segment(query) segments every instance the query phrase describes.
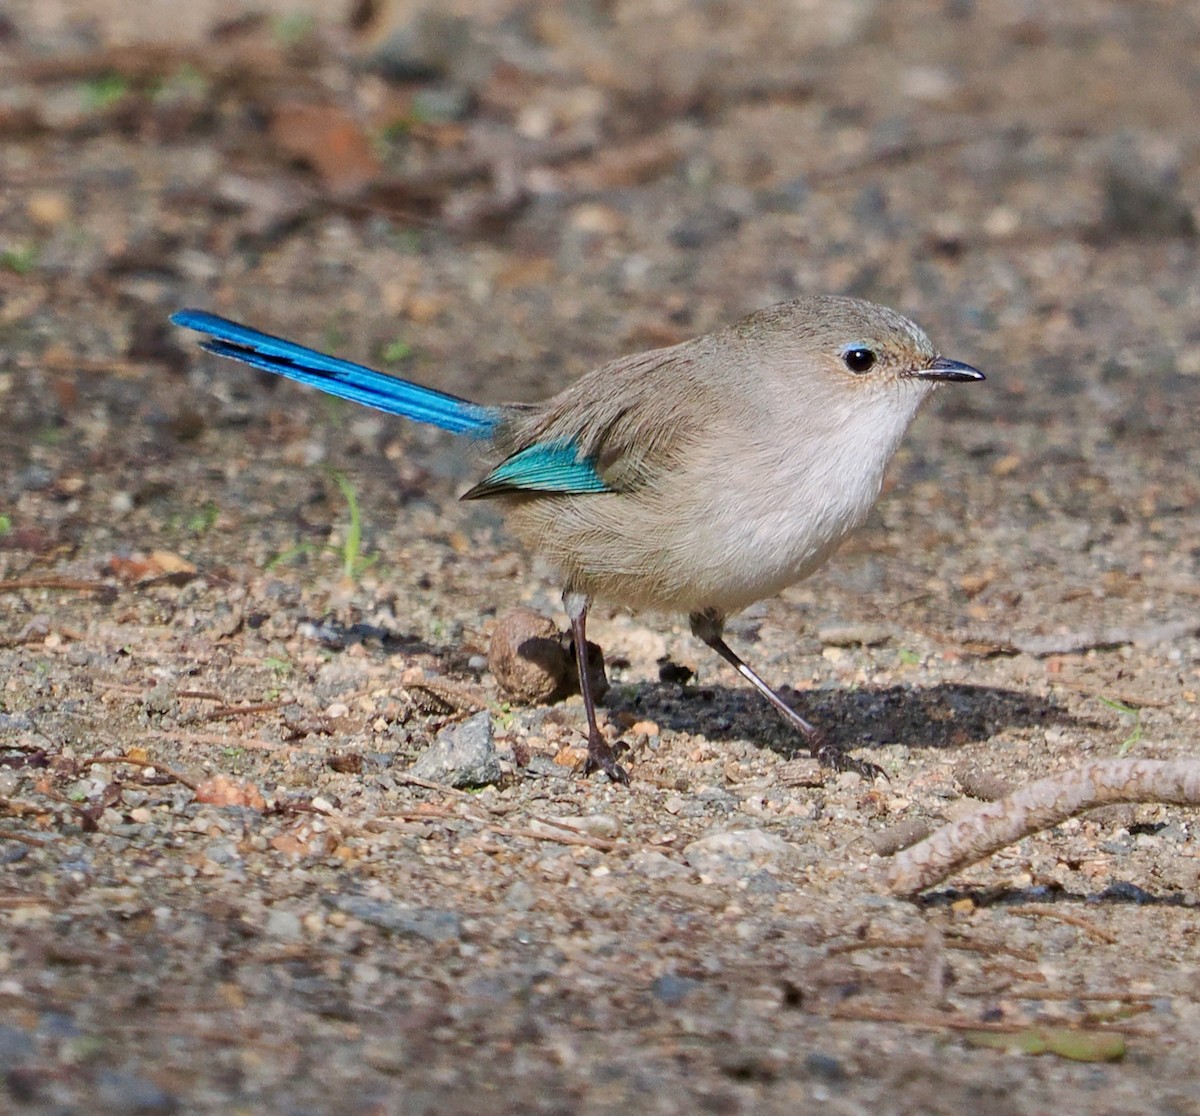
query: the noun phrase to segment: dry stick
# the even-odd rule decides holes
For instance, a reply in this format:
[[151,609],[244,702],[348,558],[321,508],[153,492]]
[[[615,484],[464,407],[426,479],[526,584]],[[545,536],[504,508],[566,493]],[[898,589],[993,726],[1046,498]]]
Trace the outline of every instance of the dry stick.
[[[944,943],[946,948],[992,956],[1002,954],[1032,963],[1038,961],[1038,956],[1033,950],[996,943],[977,942],[958,938],[947,938]],[[827,952],[829,956],[874,949],[921,950],[925,945],[924,938],[891,939],[872,938],[860,941],[835,943],[828,948]]]
[[49,843],[45,840],[33,837],[29,835],[7,830],[0,830],[0,840],[8,840],[28,845],[32,847],[44,847]]
[[107,583],[56,575],[47,575],[43,576],[33,576],[0,581],[0,592],[14,592],[32,589],[55,589],[71,591],[104,591],[114,588]]
[[1114,1033],[1136,1037],[1153,1037],[1146,1029],[1122,1024],[1106,1025],[1102,1028],[1082,1026],[1078,1023],[1065,1020],[1057,1022],[1044,1021],[1039,1023],[983,1021],[953,1014],[942,1016],[918,1010],[880,1008],[864,1005],[849,1004],[837,1007],[827,1017],[835,1020],[869,1022],[894,1022],[934,1030],[946,1029],[973,1032],[1005,1034],[1018,1034],[1029,1031],[1062,1030],[1091,1030],[1103,1033]]
[[137,731],[144,737],[159,739],[181,745],[210,745],[222,747],[238,747],[276,752],[282,754],[295,754],[301,750],[297,747],[263,739],[205,732],[178,730],[163,730],[142,728]]
[[80,766],[107,764],[120,764],[129,765],[145,769],[153,769],[195,792],[198,788],[198,784],[186,776],[157,762],[122,755],[111,757],[107,756],[87,757],[77,761]]
[[1106,944],[1116,944],[1119,939],[1114,935],[1095,926],[1084,918],[1066,912],[1043,908],[1030,904],[1006,907],[1006,913],[1031,917],[1041,917],[1059,921],[1076,927],[1092,938]]
[[272,701],[238,706],[227,706],[206,712],[202,717],[207,721],[233,719],[240,716],[272,712],[282,709],[288,703],[280,701]]
[[395,780],[406,784],[443,793],[448,796],[474,802],[476,797],[469,793],[447,785],[413,775],[407,772],[392,773],[392,776]]
[[1166,803],[1178,805],[1200,805],[1200,761],[1107,760],[1094,762],[1030,785],[959,820],[942,827],[920,843],[898,854],[887,872],[886,884],[893,893],[909,897],[947,877],[951,873],[1027,836],[1057,824],[1074,815],[1102,805],[1125,803]]
[[484,829],[488,832],[503,836],[522,838],[596,849],[602,851],[615,851],[620,847],[620,843],[612,839],[590,837],[582,834],[560,833],[492,824],[487,824]]

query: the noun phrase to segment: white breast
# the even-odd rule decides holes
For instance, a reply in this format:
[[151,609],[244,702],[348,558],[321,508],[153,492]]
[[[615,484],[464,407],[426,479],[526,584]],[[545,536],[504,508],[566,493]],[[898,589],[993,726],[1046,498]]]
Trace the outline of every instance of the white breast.
[[783,423],[761,432],[719,461],[707,453],[709,474],[720,479],[706,487],[706,496],[689,508],[691,544],[678,549],[689,569],[688,579],[708,602],[689,607],[712,607],[732,612],[777,592],[810,574],[826,561],[848,532],[863,522],[879,494],[886,468],[920,404],[921,395],[912,392],[912,406],[897,406],[896,397],[889,393],[879,396],[878,405],[860,406],[848,411],[841,423],[809,426],[803,437]]

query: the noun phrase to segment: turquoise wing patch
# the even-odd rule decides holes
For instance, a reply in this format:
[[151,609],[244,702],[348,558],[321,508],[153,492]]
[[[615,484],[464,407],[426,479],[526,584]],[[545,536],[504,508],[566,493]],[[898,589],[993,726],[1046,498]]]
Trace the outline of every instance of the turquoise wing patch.
[[475,499],[510,493],[594,494],[612,491],[596,470],[594,462],[579,458],[577,449],[572,443],[538,443],[510,456],[464,495],[462,499]]

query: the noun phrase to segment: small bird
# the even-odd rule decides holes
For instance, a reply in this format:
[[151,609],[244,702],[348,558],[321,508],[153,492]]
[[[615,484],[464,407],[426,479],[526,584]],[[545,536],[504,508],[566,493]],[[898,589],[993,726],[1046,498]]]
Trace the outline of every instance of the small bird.
[[923,403],[943,384],[985,379],[974,367],[939,355],[922,329],[895,311],[847,296],[804,297],[756,311],[733,325],[683,343],[611,361],[541,403],[481,405],[295,344],[198,309],[179,310],[171,322],[207,335],[201,347],[352,401],[484,441],[497,463],[462,499],[495,498],[505,506],[509,525],[530,549],[546,557],[561,573],[588,727],[587,773],[599,771],[624,784],[629,776],[598,726],[587,666],[586,617],[596,597],[633,609],[652,608],[688,614],[692,632],[746,678],[808,742],[811,753],[828,766],[876,775],[879,769],[834,747],[736,654],[722,638],[726,617],[812,574],[866,516],[880,493],[886,467]]

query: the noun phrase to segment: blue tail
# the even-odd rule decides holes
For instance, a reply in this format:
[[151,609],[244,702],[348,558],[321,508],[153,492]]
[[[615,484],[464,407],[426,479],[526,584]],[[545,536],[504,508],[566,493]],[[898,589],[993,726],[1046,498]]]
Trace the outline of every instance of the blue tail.
[[174,324],[209,335],[199,344],[208,351],[287,377],[335,396],[453,432],[485,436],[492,434],[502,414],[498,408],[483,406],[281,339],[201,310],[183,309],[170,316]]

